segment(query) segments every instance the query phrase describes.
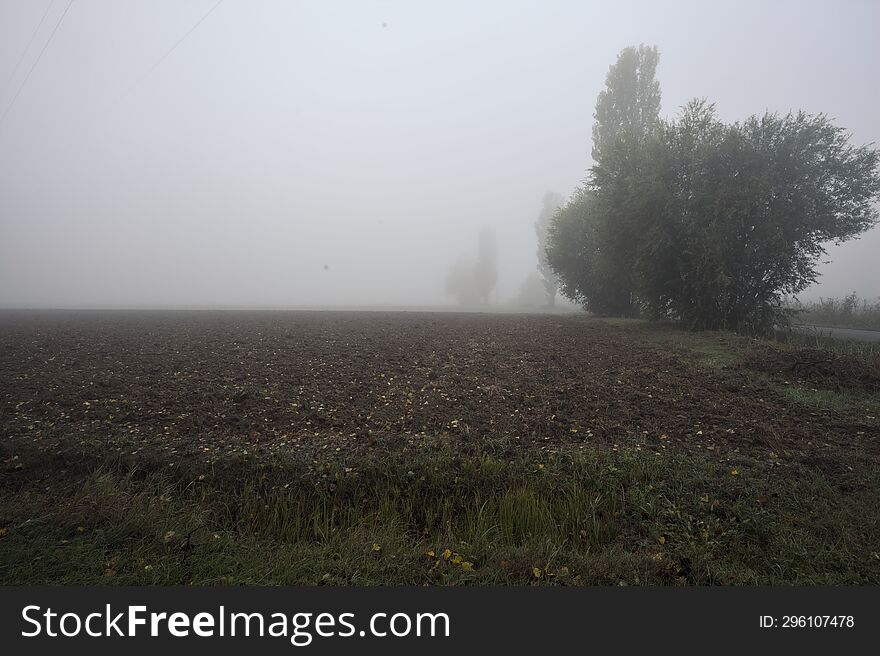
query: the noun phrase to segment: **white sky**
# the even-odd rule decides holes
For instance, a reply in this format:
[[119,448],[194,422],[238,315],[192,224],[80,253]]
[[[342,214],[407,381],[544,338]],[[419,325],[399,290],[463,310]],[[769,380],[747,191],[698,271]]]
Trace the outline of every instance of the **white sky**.
[[[880,2],[454,2],[302,2],[226,0],[147,77],[143,74],[210,9],[216,0],[76,0],[0,127],[0,305],[181,304],[443,303],[445,271],[461,252],[474,252],[480,226],[493,225],[499,240],[499,301],[511,298],[535,263],[534,222],[545,190],[569,194],[587,173],[593,108],[609,66],[623,47],[644,42],[659,46],[663,112],[670,116],[692,96],[712,99],[726,121],[765,110],[825,112],[852,131],[854,143],[880,141]],[[0,0],[0,114],[12,99],[68,1],[55,0],[16,73],[11,74],[50,0]],[[879,227],[860,240],[832,250],[822,283],[811,295],[880,295]]]

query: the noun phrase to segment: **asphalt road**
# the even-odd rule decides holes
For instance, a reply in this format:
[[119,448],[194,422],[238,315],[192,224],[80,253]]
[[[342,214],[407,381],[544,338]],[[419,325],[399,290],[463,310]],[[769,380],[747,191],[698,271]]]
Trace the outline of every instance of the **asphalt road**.
[[874,342],[880,342],[880,331],[852,329],[846,328],[836,328],[808,325],[793,325],[792,329],[800,333],[813,336],[826,337]]

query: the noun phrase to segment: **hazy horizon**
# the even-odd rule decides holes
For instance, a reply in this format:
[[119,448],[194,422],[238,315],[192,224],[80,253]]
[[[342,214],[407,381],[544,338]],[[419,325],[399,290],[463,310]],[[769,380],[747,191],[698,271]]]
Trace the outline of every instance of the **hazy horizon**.
[[[609,67],[624,46],[657,44],[663,115],[671,118],[690,97],[707,97],[727,122],[766,111],[825,113],[851,132],[854,145],[880,141],[880,91],[875,82],[880,53],[880,2],[749,2],[708,7],[706,3],[462,2],[223,2],[202,19],[217,1],[123,3],[81,0],[72,3],[53,37],[52,30],[68,5],[67,0],[0,1],[0,211],[0,306],[173,306],[436,305],[454,302],[443,292],[447,269],[461,254],[475,254],[479,229],[490,225],[497,236],[499,279],[493,302],[510,302],[536,263],[534,225],[546,190],[569,195],[588,174],[593,108]],[[880,226],[860,238],[829,250],[821,281],[800,298],[845,295],[880,297]]]

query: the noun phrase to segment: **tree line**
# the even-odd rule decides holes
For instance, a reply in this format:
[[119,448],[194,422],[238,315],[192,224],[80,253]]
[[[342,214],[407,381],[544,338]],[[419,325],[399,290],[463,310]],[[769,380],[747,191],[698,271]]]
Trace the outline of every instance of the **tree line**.
[[548,194],[536,226],[539,244],[539,272],[551,299],[559,291],[596,314],[678,320],[695,329],[727,329],[752,333],[766,332],[789,318],[785,298],[798,294],[817,279],[816,264],[828,243],[838,243],[865,233],[877,220],[876,202],[880,194],[880,152],[871,146],[852,146],[849,133],[825,115],[762,113],[731,124],[721,121],[712,102],[692,100],[671,120],[660,119],[661,90],[655,76],[659,57],[657,47],[626,47],[610,68],[594,114],[592,165],[585,182],[565,203]]

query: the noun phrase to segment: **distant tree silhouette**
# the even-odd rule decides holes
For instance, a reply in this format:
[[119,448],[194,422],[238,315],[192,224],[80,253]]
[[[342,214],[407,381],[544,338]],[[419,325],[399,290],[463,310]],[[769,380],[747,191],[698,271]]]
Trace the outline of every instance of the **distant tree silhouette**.
[[490,295],[497,282],[497,249],[495,235],[491,228],[485,227],[479,234],[476,260],[469,256],[464,255],[459,257],[451,267],[447,276],[445,287],[446,293],[456,298],[458,303],[466,306],[485,305],[489,303]]
[[489,303],[490,295],[495,287],[498,275],[497,268],[497,246],[495,233],[491,228],[486,227],[481,230],[478,239],[478,256],[475,271],[475,282],[480,299],[485,306]]
[[465,306],[476,306],[480,300],[478,289],[475,283],[475,272],[476,268],[475,261],[472,257],[462,255],[453,263],[447,275],[445,287],[446,293],[454,297],[459,304]]
[[546,192],[543,198],[541,211],[534,225],[537,239],[537,254],[539,279],[545,291],[546,297],[545,304],[551,307],[555,304],[555,299],[559,285],[558,277],[548,262],[546,249],[549,224],[554,216],[564,203],[564,199],[561,194],[553,192]]
[[520,286],[519,293],[516,301],[518,305],[524,308],[539,308],[547,305],[546,289],[543,280],[537,272],[530,272]]

